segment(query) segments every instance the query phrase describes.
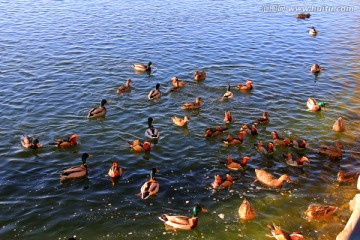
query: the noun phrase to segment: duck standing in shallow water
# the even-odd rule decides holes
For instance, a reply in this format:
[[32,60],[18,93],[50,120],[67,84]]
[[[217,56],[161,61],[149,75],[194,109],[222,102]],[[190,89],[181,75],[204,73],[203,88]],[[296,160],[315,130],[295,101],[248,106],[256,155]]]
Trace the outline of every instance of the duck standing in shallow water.
[[82,156],[82,164],[79,166],[72,167],[68,169],[63,171],[61,174],[60,181],[63,182],[70,179],[75,179],[87,176],[88,172],[88,170],[86,162],[88,158],[89,157],[93,155],[87,153],[83,153]]
[[77,145],[77,139],[80,137],[76,134],[70,134],[67,140],[59,139],[57,139],[57,141],[53,143],[48,144],[55,147],[64,148],[69,148],[73,147]]
[[153,167],[150,173],[150,179],[143,184],[141,188],[141,192],[137,195],[140,195],[142,199],[146,199],[153,195],[157,194],[159,190],[159,184],[155,177],[156,172],[159,172],[159,170]]
[[293,182],[290,177],[286,174],[282,175],[281,177],[277,178],[271,174],[262,169],[255,169],[256,177],[255,181],[252,183],[259,181],[263,184],[270,187],[280,187],[283,185],[284,181],[286,181],[290,183],[294,183]]
[[306,211],[305,212],[306,218],[310,221],[316,219],[325,219],[331,216],[331,215],[339,208],[335,206],[317,205],[310,205]]
[[313,26],[309,31],[309,35],[314,36],[315,36],[319,33],[318,32]]
[[344,121],[342,117],[339,117],[334,124],[332,129],[334,129],[332,130],[338,132],[342,132],[346,131],[346,126]]
[[255,218],[256,214],[254,207],[245,199],[244,199],[238,210],[238,214],[240,219],[243,220],[251,220]]
[[204,69],[202,72],[196,71],[194,75],[194,80],[198,81],[205,80],[206,78],[206,73]]
[[198,97],[197,97],[195,102],[190,102],[183,104],[181,108],[184,110],[190,110],[199,109],[201,106],[202,98]]
[[233,98],[233,94],[230,90],[230,85],[228,85],[227,89],[223,96],[220,100],[221,101],[228,100],[232,98]]
[[176,230],[190,230],[194,228],[198,225],[198,214],[201,212],[207,212],[207,210],[203,208],[199,205],[196,205],[193,209],[193,214],[191,218],[190,217],[173,215],[164,214],[158,218],[166,224],[166,225],[170,227],[176,232]]
[[146,72],[150,73],[151,71],[151,66],[153,65],[152,62],[150,62],[146,65],[147,64],[133,64],[133,68],[135,71],[142,72]]
[[303,167],[305,162],[310,163],[310,161],[307,157],[303,156],[299,159],[297,160],[293,159],[292,154],[290,153],[287,154],[289,155],[284,155],[287,164],[291,166],[298,167]]
[[237,86],[238,89],[241,90],[252,90],[253,88],[252,83],[254,83],[250,80],[247,80],[245,85],[239,84]]
[[159,131],[152,125],[153,119],[154,118],[149,117],[148,120],[148,127],[146,131],[145,132],[145,136],[150,139],[158,139],[160,135]]
[[321,108],[325,109],[325,103],[323,102],[319,102],[313,98],[309,98],[306,105],[307,105],[308,110],[313,111],[319,111],[323,109]]
[[190,120],[188,116],[184,116],[184,118],[183,119],[175,116],[171,118],[173,122],[176,126],[185,127],[186,127],[189,121]]
[[225,113],[224,120],[223,120],[226,124],[234,122],[235,120],[232,116],[230,111],[225,111]]
[[92,108],[88,113],[87,118],[97,118],[102,117],[106,115],[107,110],[105,106],[106,105],[110,104],[109,103],[107,100],[103,99],[100,104],[100,107],[96,108]]
[[160,85],[158,82],[156,85],[156,88],[150,91],[148,95],[148,98],[149,100],[153,100],[155,102],[159,101],[158,100],[161,96],[161,91],[159,90],[160,86]]
[[263,116],[264,117],[256,119],[254,122],[254,124],[265,124],[269,122],[268,113],[269,112],[265,112],[264,111]]
[[123,85],[122,84],[119,88],[118,86],[117,93],[121,94],[129,92],[131,92],[131,85],[130,85],[132,82],[131,78],[130,80],[129,78],[126,82],[125,86]]
[[24,148],[37,149],[41,147],[41,146],[38,139],[33,139],[33,137],[27,136],[26,135],[21,138],[21,143]]
[[275,145],[288,146],[289,146],[290,142],[291,141],[287,138],[280,138],[277,132],[275,131],[273,131],[272,134],[273,138],[273,142]]
[[315,74],[319,74],[322,70],[322,69],[319,64],[313,64],[313,65],[310,70],[311,72]]

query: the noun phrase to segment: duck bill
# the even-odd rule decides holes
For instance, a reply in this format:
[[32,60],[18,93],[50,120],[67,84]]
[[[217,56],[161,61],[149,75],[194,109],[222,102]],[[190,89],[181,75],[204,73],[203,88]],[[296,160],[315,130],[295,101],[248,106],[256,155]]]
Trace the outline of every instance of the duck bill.
[[208,212],[208,210],[204,209],[203,207],[201,211],[204,212]]
[[92,154],[87,154],[90,156],[88,157],[92,157],[94,155]]

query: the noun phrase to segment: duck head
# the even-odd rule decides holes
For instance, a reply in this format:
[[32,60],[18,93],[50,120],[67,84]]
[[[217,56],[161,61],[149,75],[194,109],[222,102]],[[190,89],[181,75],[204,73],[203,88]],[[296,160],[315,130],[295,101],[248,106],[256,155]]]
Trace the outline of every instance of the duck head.
[[100,103],[101,107],[105,107],[104,106],[109,104],[109,103],[106,99],[102,99],[101,104]]
[[152,117],[149,117],[148,120],[148,126],[151,127],[154,120]]
[[156,172],[160,172],[158,169],[154,168],[153,167],[150,173],[150,179],[154,179],[155,177]]
[[279,179],[282,181],[286,181],[290,183],[293,183],[293,180],[286,174],[282,175]]
[[156,90],[159,90],[160,86],[160,84],[158,82],[156,85]]
[[93,155],[87,153],[83,153],[82,156],[82,161],[83,165],[86,165],[86,162],[89,157]]
[[193,209],[193,217],[197,217],[200,212],[207,212],[207,210],[203,208],[198,204],[199,205],[196,205]]

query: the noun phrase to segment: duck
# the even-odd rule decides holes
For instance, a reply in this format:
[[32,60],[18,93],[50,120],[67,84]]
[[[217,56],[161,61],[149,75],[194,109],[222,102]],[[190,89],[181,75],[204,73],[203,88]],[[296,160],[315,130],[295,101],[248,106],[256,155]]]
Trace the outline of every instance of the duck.
[[132,142],[128,141],[128,143],[133,150],[137,152],[146,151],[150,151],[151,147],[151,143],[147,141],[144,141],[144,143],[141,143],[139,139],[137,139]]
[[276,145],[289,146],[290,142],[291,141],[287,138],[280,138],[277,132],[275,131],[272,132],[273,139],[273,143]]
[[310,18],[311,14],[309,13],[306,14],[302,13],[301,14],[297,14],[296,17],[296,18],[301,19],[303,19]]
[[283,185],[284,181],[286,181],[290,183],[293,183],[292,179],[286,174],[282,175],[281,177],[277,178],[271,174],[262,169],[255,169],[256,177],[254,183],[258,181],[259,181],[263,184],[270,187],[280,187]]
[[337,142],[334,147],[332,146],[321,145],[317,150],[318,150],[320,154],[323,154],[329,157],[330,158],[335,158],[333,159],[341,158],[342,156],[342,150],[343,146],[341,142]]
[[172,85],[175,87],[182,87],[186,85],[184,81],[179,81],[178,77],[174,76],[176,77],[174,77],[170,80],[172,80]]
[[229,190],[232,185],[233,185],[235,180],[232,178],[230,174],[226,174],[226,175],[225,179],[221,179],[220,175],[216,173],[214,183],[213,181],[212,185],[215,190],[227,189]]
[[176,126],[185,127],[186,127],[190,119],[188,116],[184,116],[184,118],[180,118],[175,116],[171,118],[173,122]]
[[244,136],[251,134],[251,130],[248,125],[249,124],[245,124],[240,128],[240,132],[243,132],[244,134]]
[[344,173],[343,171],[339,171],[337,175],[337,181],[340,183],[354,183],[358,178],[360,174],[360,171],[354,172]]
[[215,137],[222,134],[225,131],[229,129],[227,127],[223,128],[221,128],[218,124],[215,129],[209,128],[206,129],[205,134],[206,137]]
[[309,34],[312,36],[316,36],[318,33],[318,31],[313,27],[309,30]]
[[300,232],[294,232],[290,234],[282,230],[280,226],[276,226],[274,223],[272,227],[269,223],[267,226],[267,227],[271,232],[273,237],[277,240],[306,240]]
[[149,117],[148,120],[148,127],[145,132],[145,136],[150,139],[159,139],[160,133],[152,124],[153,120],[154,121],[152,117]]
[[124,93],[131,92],[131,85],[129,85],[133,82],[132,81],[131,79],[127,79],[125,86],[123,85],[119,86],[117,90],[117,93],[123,94]]
[[322,69],[319,64],[313,64],[310,70],[311,72],[317,74],[321,72],[322,70]]
[[97,118],[102,117],[106,115],[107,110],[105,106],[106,105],[110,104],[109,103],[106,99],[102,99],[101,104],[100,102],[100,107],[94,108],[91,109],[88,113],[87,118]]
[[237,87],[239,90],[252,90],[253,88],[252,83],[254,83],[250,80],[247,80],[245,84],[246,85],[238,84]]
[[146,199],[153,195],[155,195],[158,193],[159,189],[159,184],[155,177],[156,172],[159,172],[159,170],[155,168],[152,168],[151,172],[150,170],[150,179],[147,181],[142,185],[140,193],[137,195],[140,195],[142,199]]
[[148,99],[150,100],[154,100],[152,101],[157,102],[158,100],[161,96],[161,91],[159,90],[160,86],[159,82],[158,84],[157,82],[155,89],[151,90],[148,95]]
[[235,120],[232,116],[230,111],[225,111],[225,113],[224,120],[223,120],[226,124],[234,122]]
[[199,109],[201,106],[202,98],[198,97],[197,97],[195,101],[196,102],[190,102],[183,104],[181,108],[184,110],[190,110]]
[[193,213],[192,217],[182,216],[164,214],[159,217],[160,220],[164,222],[164,224],[172,228],[175,232],[178,230],[190,230],[195,228],[198,224],[198,216],[200,212],[206,212],[208,211],[199,205],[196,205],[193,209]]
[[265,154],[270,154],[274,153],[276,149],[274,144],[272,142],[268,142],[266,146],[266,148],[264,145],[262,141],[259,141],[256,145],[255,143],[256,149],[257,147],[258,152]]
[[67,140],[59,139],[56,140],[56,142],[50,143],[48,144],[54,147],[65,148],[69,148],[73,147],[77,145],[77,139],[80,137],[76,134],[72,134],[70,135],[69,135]]
[[253,121],[254,124],[264,124],[269,123],[268,112],[265,111],[263,114],[263,117],[261,118],[259,118]]
[[307,141],[304,139],[297,139],[294,137],[292,141],[292,146],[295,147],[302,149],[306,148],[307,144]]
[[230,155],[227,159],[226,166],[228,169],[237,171],[244,170],[245,170],[247,166],[247,162],[251,160],[251,158],[247,156],[244,156],[241,162],[239,162],[233,161],[233,159]]
[[146,65],[147,64],[133,64],[133,68],[135,71],[144,72],[151,72],[151,66],[153,65],[152,62],[150,62]]
[[92,155],[87,153],[83,153],[81,158],[82,160],[82,164],[79,166],[75,166],[63,171],[62,171],[60,179],[61,182],[63,182],[70,179],[75,179],[87,176],[88,172],[88,170],[86,162],[88,158],[92,156]]
[[123,171],[121,167],[119,166],[118,161],[113,161],[111,166],[108,172],[108,175],[112,178],[120,178],[122,175]]
[[255,218],[256,214],[254,207],[245,199],[244,199],[238,210],[238,214],[240,219],[243,220],[251,220]]
[[220,100],[221,101],[228,100],[232,98],[233,98],[233,94],[230,90],[230,85],[228,85],[226,91],[223,96]]
[[293,159],[292,154],[290,153],[286,154],[288,155],[284,155],[287,164],[291,166],[298,167],[303,167],[305,162],[310,163],[310,161],[307,157],[303,156],[299,159],[297,160]]
[[334,130],[332,131],[338,132],[342,132],[346,131],[346,126],[344,121],[342,117],[339,117],[333,125],[332,129]]
[[25,135],[26,136],[22,136],[21,141],[21,143],[24,148],[37,149],[41,147],[41,146],[38,139],[36,138],[34,139],[33,137]]
[[243,143],[243,139],[238,138],[234,138],[230,135],[228,135],[226,139],[223,139],[223,142],[228,145],[241,145]]
[[204,69],[202,72],[196,71],[194,75],[194,80],[198,81],[205,80],[206,78],[206,73]]
[[331,216],[338,208],[339,207],[327,205],[310,205],[306,211],[305,212],[306,218],[310,221],[316,219],[325,219]]
[[313,111],[318,111],[322,110],[323,107],[325,110],[325,103],[323,102],[319,102],[315,99],[310,97],[308,100],[306,105],[307,105],[308,110]]

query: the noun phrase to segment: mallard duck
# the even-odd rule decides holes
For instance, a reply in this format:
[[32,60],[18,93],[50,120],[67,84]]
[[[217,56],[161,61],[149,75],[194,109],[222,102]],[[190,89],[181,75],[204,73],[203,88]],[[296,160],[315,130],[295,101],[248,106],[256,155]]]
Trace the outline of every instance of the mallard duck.
[[73,147],[77,145],[77,139],[80,137],[76,134],[72,134],[70,135],[69,135],[67,140],[59,139],[56,140],[56,142],[50,143],[48,144],[55,147],[64,148],[68,148]]
[[272,132],[273,139],[273,143],[276,145],[289,146],[290,142],[291,141],[287,138],[280,138],[277,132],[275,131]]
[[100,107],[96,108],[92,108],[88,113],[87,118],[97,118],[105,116],[105,115],[107,111],[107,108],[106,110],[105,105],[107,105],[110,103],[107,100],[103,99],[100,104]]
[[174,77],[170,80],[172,80],[172,83],[173,87],[181,87],[185,86],[185,82],[183,81],[179,81],[178,77],[174,76],[176,77]]
[[186,127],[190,119],[188,116],[184,116],[184,118],[183,119],[175,116],[171,118],[173,122],[176,126]]
[[303,14],[298,14],[297,13],[296,18],[301,19],[303,19],[310,18],[311,14],[309,13],[306,14],[302,13]]
[[229,129],[227,127],[223,128],[219,127],[221,126],[216,126],[216,128],[214,129],[210,128],[206,129],[205,134],[206,137],[215,137],[222,134],[225,131]]
[[131,79],[127,79],[125,86],[123,85],[119,86],[117,90],[117,93],[121,93],[122,94],[127,92],[131,92],[131,88],[130,83],[131,85],[132,81]]
[[258,144],[255,144],[256,148],[257,148],[258,152],[265,154],[270,154],[274,153],[276,149],[274,144],[272,142],[268,142],[265,148],[265,146],[264,146],[262,141],[259,141]]
[[282,175],[281,177],[277,178],[271,174],[262,169],[255,169],[256,177],[254,183],[258,181],[259,181],[263,184],[270,187],[280,187],[282,186],[284,181],[288,181],[289,183],[293,183],[293,182],[290,177],[286,174]]
[[273,226],[272,226],[268,224],[267,227],[271,232],[273,237],[277,240],[306,240],[300,232],[293,232],[292,234],[288,234],[288,233],[282,230],[280,226],[276,226],[274,223]]
[[216,173],[214,183],[213,181],[212,185],[215,190],[227,189],[229,190],[232,185],[233,185],[235,180],[229,175],[231,174],[226,174],[226,178],[225,179],[221,179],[220,175],[217,174]]
[[159,184],[156,179],[155,181],[155,176],[156,172],[159,172],[159,170],[155,168],[152,168],[151,172],[150,170],[150,179],[147,181],[142,185],[140,195],[142,199],[146,199],[153,195],[157,194],[159,190]]
[[150,62],[146,65],[147,64],[133,64],[133,67],[135,71],[144,72],[151,72],[151,66],[153,65],[152,62]]
[[154,118],[150,117],[148,119],[148,127],[145,132],[145,136],[150,139],[158,139],[160,135],[159,131],[152,125],[153,119]]
[[225,113],[224,120],[222,120],[226,123],[231,123],[235,121],[235,120],[232,116],[230,111],[225,111]]
[[122,167],[121,169],[118,163],[118,161],[113,161],[111,166],[108,172],[108,175],[112,178],[119,178],[121,177],[123,172]]
[[222,101],[231,99],[232,97],[233,99],[233,94],[230,90],[230,85],[228,85],[227,89],[223,96],[220,100]]
[[313,98],[309,98],[306,105],[307,105],[308,110],[313,111],[318,111],[322,110],[323,107],[325,110],[325,103],[323,102],[319,102]]
[[199,109],[201,106],[202,98],[198,97],[197,97],[195,102],[190,102],[183,104],[181,108],[184,110],[188,110]]
[[286,154],[288,155],[284,155],[287,164],[291,166],[298,167],[302,167],[304,166],[304,162],[310,163],[310,161],[307,157],[303,156],[299,159],[297,160],[293,159],[292,154],[290,153]]
[[206,78],[206,73],[204,69],[202,72],[196,71],[194,75],[194,80],[198,81],[205,80]]
[[320,154],[323,154],[329,157],[330,158],[341,158],[342,156],[342,150],[343,146],[341,142],[337,142],[334,147],[330,146],[323,145],[316,149],[318,150]]
[[172,228],[175,231],[179,229],[182,230],[190,230],[194,228],[198,225],[198,214],[201,212],[207,212],[207,210],[203,208],[199,205],[196,205],[193,209],[193,213],[192,217],[180,216],[164,214],[160,217],[158,218],[162,221],[168,226]]
[[137,139],[132,142],[127,141],[129,142],[128,143],[133,150],[138,152],[145,151],[150,151],[151,147],[151,143],[147,141],[144,141],[144,143],[141,143],[140,140]]
[[339,117],[333,125],[333,131],[340,132],[346,131],[346,126],[344,121],[342,117]]
[[83,153],[82,156],[82,164],[79,166],[72,167],[68,169],[63,171],[61,174],[60,181],[63,182],[70,179],[75,179],[83,177],[87,175],[88,174],[88,170],[86,162],[88,158],[89,157],[93,155],[87,153]]
[[159,90],[160,86],[160,85],[158,82],[156,85],[156,88],[150,91],[148,95],[148,98],[149,100],[153,100],[155,102],[159,101],[158,100],[161,96],[161,91]]
[[237,171],[241,170],[245,170],[247,166],[247,162],[252,159],[250,157],[244,156],[241,162],[238,162],[234,161],[232,157],[230,155],[227,159],[226,166],[228,169]]
[[257,124],[265,124],[269,122],[268,113],[269,112],[265,112],[264,111],[263,116],[262,118],[259,118],[253,121],[255,122],[252,123]]
[[310,70],[311,72],[317,74],[321,72],[322,70],[322,69],[319,64],[313,64]]
[[247,80],[245,85],[239,84],[237,86],[238,89],[241,90],[252,90],[253,88],[252,83],[254,83],[250,80]]
[[292,141],[292,145],[295,147],[304,149],[305,147],[306,149],[307,143],[305,139],[297,139],[294,137]]
[[360,171],[355,172],[345,173],[343,171],[339,171],[337,175],[337,181],[340,183],[353,183],[358,179],[360,172]]
[[244,199],[238,210],[238,214],[240,219],[243,220],[251,220],[255,218],[256,214],[254,207],[245,199]]
[[41,147],[41,146],[38,139],[37,138],[33,139],[33,137],[27,136],[26,135],[21,138],[21,143],[24,148],[37,149]]
[[243,143],[243,139],[238,138],[234,138],[230,135],[228,135],[226,139],[223,139],[223,142],[228,145],[241,145]]
[[335,206],[317,205],[310,205],[306,211],[305,212],[306,218],[310,221],[316,219],[325,219],[332,215],[332,214],[339,208]]
[[312,36],[316,36],[318,33],[318,31],[313,27],[309,30],[309,34]]

